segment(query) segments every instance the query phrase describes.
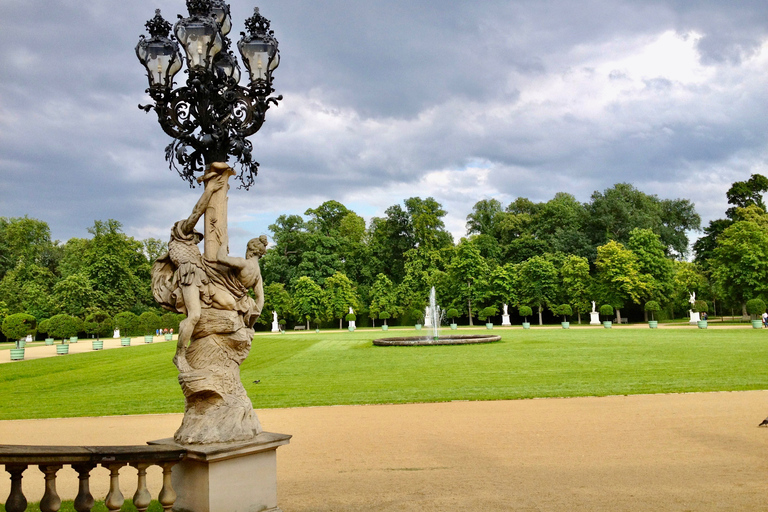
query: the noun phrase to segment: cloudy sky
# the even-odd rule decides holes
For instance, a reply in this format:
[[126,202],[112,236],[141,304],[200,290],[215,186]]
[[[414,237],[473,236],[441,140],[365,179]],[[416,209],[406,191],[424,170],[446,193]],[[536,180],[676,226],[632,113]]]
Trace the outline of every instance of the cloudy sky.
[[[690,198],[705,222],[724,215],[729,184],[755,173],[768,174],[768,5],[765,1],[623,0],[390,0],[340,1],[260,0],[261,13],[270,19],[280,44],[281,64],[275,74],[275,88],[285,99],[268,113],[266,125],[251,139],[262,170],[250,191],[231,189],[229,214],[232,252],[243,252],[246,239],[264,232],[280,213],[301,213],[330,199],[338,200],[368,220],[406,198],[434,196],[449,213],[445,224],[457,238],[465,233],[465,217],[479,199],[495,198],[506,204],[518,196],[546,202],[558,191],[568,191],[585,203],[593,192],[623,181],[662,198]],[[145,102],[146,78],[133,49],[156,7],[172,22],[187,11],[183,0],[0,0],[0,216],[30,216],[48,222],[56,239],[84,237],[95,219],[119,219],[130,236],[167,238],[172,222],[188,215],[200,189],[192,190],[166,165],[163,148],[170,142],[154,118],[136,107]],[[231,1],[235,40],[255,5],[245,0]]]

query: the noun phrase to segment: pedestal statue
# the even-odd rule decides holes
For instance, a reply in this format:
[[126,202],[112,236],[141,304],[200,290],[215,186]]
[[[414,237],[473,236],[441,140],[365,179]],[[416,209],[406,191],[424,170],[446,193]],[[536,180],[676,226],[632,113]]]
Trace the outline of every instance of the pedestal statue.
[[599,314],[596,310],[596,303],[595,301],[591,301],[592,305],[592,310],[590,313],[590,325],[601,325]]
[[505,302],[503,305],[502,322],[502,326],[511,326],[510,317],[508,313],[508,306]]
[[271,332],[275,333],[280,332],[280,329],[276,311],[272,311],[273,315],[272,327]]
[[[227,253],[226,196],[228,179],[233,173],[226,163],[214,163],[201,179],[205,184],[205,190],[187,219],[176,222],[172,228],[168,251],[155,262],[152,272],[153,296],[163,307],[188,316],[180,323],[177,347],[174,362],[179,371],[179,380],[186,400],[185,415],[181,426],[173,437],[176,442],[184,444],[222,443],[250,439],[261,432],[261,426],[240,380],[239,367],[248,354],[254,333],[252,326],[259,316],[264,302],[259,258],[265,254],[267,241],[263,235],[248,242],[245,258],[232,257]],[[205,235],[195,230],[195,225],[205,213]],[[196,244],[205,239],[205,249],[202,255]],[[254,300],[247,292],[253,290]]]

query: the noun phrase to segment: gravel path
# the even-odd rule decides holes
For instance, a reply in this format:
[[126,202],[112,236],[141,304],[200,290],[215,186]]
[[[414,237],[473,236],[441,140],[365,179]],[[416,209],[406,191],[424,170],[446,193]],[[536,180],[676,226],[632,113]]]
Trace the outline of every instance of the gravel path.
[[[290,445],[278,449],[279,504],[285,512],[438,511],[573,511],[748,511],[768,509],[768,430],[756,426],[768,413],[768,391],[735,392],[427,404],[325,407],[263,410],[258,413],[266,430],[294,435]],[[181,415],[140,416],[10,421],[0,422],[0,442],[19,444],[137,444],[171,435],[180,423]],[[42,474],[35,467],[27,470],[24,487],[29,499],[37,501],[42,495]],[[76,475],[69,467],[61,471],[58,486],[61,494],[71,500],[76,493]],[[130,497],[135,489],[135,469],[122,469],[123,494]],[[92,481],[94,496],[104,497],[108,480],[102,469]],[[160,487],[157,470],[150,472],[150,489],[155,497]],[[8,477],[0,479],[0,500],[8,495]]]

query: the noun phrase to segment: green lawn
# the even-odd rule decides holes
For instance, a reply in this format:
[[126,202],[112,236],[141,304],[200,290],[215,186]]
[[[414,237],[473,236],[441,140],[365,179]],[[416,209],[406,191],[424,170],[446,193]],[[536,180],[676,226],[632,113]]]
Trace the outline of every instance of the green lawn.
[[[542,397],[768,389],[768,333],[760,329],[609,329],[595,328],[567,329],[493,330],[502,336],[502,342],[483,345],[407,347],[374,347],[370,340],[388,333],[366,330],[256,336],[250,356],[241,368],[242,380],[256,408],[268,408],[324,405],[512,399]],[[179,412],[183,411],[183,399],[171,361],[174,343],[160,343],[0,365],[0,419],[12,419]]]

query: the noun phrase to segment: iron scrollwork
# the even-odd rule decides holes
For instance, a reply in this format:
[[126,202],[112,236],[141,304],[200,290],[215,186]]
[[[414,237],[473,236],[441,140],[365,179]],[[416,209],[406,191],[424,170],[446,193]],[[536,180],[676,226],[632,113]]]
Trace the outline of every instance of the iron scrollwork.
[[[147,39],[142,35],[136,49],[137,55],[146,68],[150,86],[146,91],[154,103],[138,107],[148,112],[154,109],[162,130],[174,140],[166,147],[166,159],[171,167],[194,188],[198,176],[212,163],[234,157],[240,168],[239,176],[240,188],[248,189],[254,182],[259,164],[252,158],[253,145],[247,138],[259,130],[264,123],[266,111],[281,100],[282,96],[273,96],[272,73],[279,62],[279,53],[273,31],[269,29],[270,22],[255,9],[254,15],[245,22],[249,34],[243,33],[238,46],[250,75],[250,84],[246,87],[239,85],[240,71],[236,58],[230,50],[229,29],[229,6],[221,0],[187,0],[189,18],[179,17],[175,29],[176,36],[170,35],[170,25],[158,12],[146,25],[151,37]],[[187,54],[186,85],[174,88],[173,75],[180,70],[181,54],[178,43],[184,45]],[[207,27],[215,27],[216,34]]]

